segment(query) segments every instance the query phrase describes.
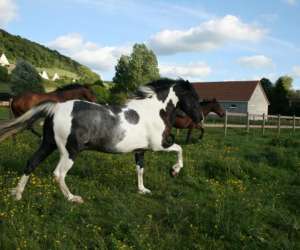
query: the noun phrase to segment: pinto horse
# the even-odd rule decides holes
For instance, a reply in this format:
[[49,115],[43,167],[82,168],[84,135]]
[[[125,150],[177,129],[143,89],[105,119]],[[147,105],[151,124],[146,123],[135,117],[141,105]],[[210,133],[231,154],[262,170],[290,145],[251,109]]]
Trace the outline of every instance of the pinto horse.
[[176,144],[167,142],[175,117],[175,109],[180,108],[196,123],[200,122],[201,116],[199,111],[200,106],[197,94],[192,86],[188,81],[181,80],[160,79],[140,88],[134,97],[128,100],[124,106],[116,106],[102,105],[79,100],[74,100],[61,103],[48,102],[35,107],[20,117],[0,126],[0,139],[12,130],[19,130],[41,117],[46,117],[44,125],[42,142],[39,148],[29,160],[22,176],[13,192],[14,197],[18,200],[22,198],[22,194],[30,175],[39,164],[57,148],[60,154],[60,160],[54,172],[55,179],[65,197],[72,202],[83,203],[82,197],[71,194],[65,182],[65,176],[72,166],[79,152],[86,150],[94,150],[109,153],[121,153],[134,152],[135,158],[138,182],[138,192],[143,193],[151,192],[143,185],[143,176],[144,154],[146,150],[173,152],[177,152],[177,162],[171,169],[171,175],[175,177],[183,166],[182,148]]
[[[178,110],[176,114],[176,118],[175,120],[174,127],[178,129],[184,129],[188,128],[188,131],[186,139],[187,144],[190,140],[191,134],[193,129],[199,129],[200,133],[199,140],[203,138],[204,133],[203,124],[201,123],[196,123],[186,114],[180,110]],[[213,112],[222,117],[226,114],[224,110],[218,101],[214,98],[215,99],[206,99],[200,102],[200,110],[203,119],[211,112]]]
[[[48,101],[59,102],[63,102],[68,100],[77,99],[84,99],[92,102],[96,102],[96,98],[89,87],[86,85],[74,84],[70,84],[59,88],[52,92],[44,93],[26,92],[13,98],[11,104],[11,110],[15,117],[19,117],[31,108],[41,103]],[[33,128],[32,126],[27,127],[36,135],[40,136]]]

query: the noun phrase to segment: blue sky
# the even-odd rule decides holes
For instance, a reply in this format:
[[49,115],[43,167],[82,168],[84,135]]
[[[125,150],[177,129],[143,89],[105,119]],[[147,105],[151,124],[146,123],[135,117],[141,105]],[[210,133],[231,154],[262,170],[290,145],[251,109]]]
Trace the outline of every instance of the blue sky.
[[267,0],[263,1],[253,0],[228,0],[224,1],[210,0],[197,1],[193,0],[180,1],[156,0],[48,0],[0,0],[0,26],[10,32],[46,45],[63,53],[88,66],[101,75],[104,80],[111,80],[114,74],[114,67],[121,54],[130,53],[133,43],[145,43],[157,54],[161,75],[175,77],[181,77],[195,81],[249,80],[267,77],[274,81],[280,76],[287,74],[294,78],[294,88],[300,89],[300,38],[298,25],[300,24],[300,0]]

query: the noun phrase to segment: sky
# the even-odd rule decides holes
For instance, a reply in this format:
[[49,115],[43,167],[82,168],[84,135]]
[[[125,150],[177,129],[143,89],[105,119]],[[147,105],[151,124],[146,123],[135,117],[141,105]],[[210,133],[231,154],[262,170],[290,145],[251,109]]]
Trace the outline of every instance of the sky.
[[180,77],[194,81],[256,80],[265,77],[275,82],[281,75],[290,75],[294,78],[293,89],[300,89],[300,34],[299,30],[300,20],[300,0],[202,0],[92,0],[0,0],[0,27],[13,34],[21,36],[40,43],[67,55],[94,70],[105,80],[111,80],[115,73],[114,69],[117,62],[122,54],[130,54],[133,44],[138,43],[144,43],[155,52],[157,56],[161,75],[174,78]]

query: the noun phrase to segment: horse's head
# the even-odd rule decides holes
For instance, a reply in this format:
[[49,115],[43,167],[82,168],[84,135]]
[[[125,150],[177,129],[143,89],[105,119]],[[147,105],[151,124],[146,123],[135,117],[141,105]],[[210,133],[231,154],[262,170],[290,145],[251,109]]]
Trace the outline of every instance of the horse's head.
[[189,116],[192,118],[193,122],[198,123],[202,120],[202,118],[200,110],[199,98],[195,90],[192,86],[188,81],[180,80],[175,84],[174,89],[175,93],[179,100],[177,106],[177,107],[183,111]]
[[201,101],[200,103],[202,110],[206,112],[205,113],[213,112],[222,117],[225,115],[225,111],[218,101],[217,102],[216,98],[211,99]]

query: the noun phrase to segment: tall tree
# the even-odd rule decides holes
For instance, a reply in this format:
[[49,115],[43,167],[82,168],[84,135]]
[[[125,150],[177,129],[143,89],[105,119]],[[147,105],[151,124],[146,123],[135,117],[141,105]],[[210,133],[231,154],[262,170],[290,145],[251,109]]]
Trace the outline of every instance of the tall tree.
[[115,78],[114,76],[113,80],[116,84],[115,89],[120,90],[126,92],[135,90],[139,86],[147,83],[151,81],[159,78],[159,72],[157,59],[153,51],[147,48],[146,44],[136,44],[133,46],[133,50],[130,56],[122,56],[118,62],[117,66],[115,67],[116,71]]
[[116,72],[114,77],[113,80],[116,84],[114,88],[115,91],[116,89],[116,92],[120,92],[123,91],[128,92],[130,87],[131,87],[129,72],[129,65],[130,57],[125,55],[122,55],[119,60],[115,68]]
[[272,104],[273,108],[272,107],[272,112],[276,114],[280,114],[284,115],[289,114],[289,108],[290,110],[289,103],[289,95],[291,92],[293,79],[291,77],[287,76],[281,76],[276,82],[273,91],[273,100]]
[[44,89],[42,85],[42,80],[36,69],[29,63],[28,62],[23,60],[19,60],[16,65],[15,69],[12,71],[11,76],[11,87],[13,94],[17,95],[22,93],[26,91],[40,92],[44,92]]
[[272,90],[273,88],[273,83],[267,78],[262,78],[260,81],[261,84],[267,96],[269,101],[271,101]]

